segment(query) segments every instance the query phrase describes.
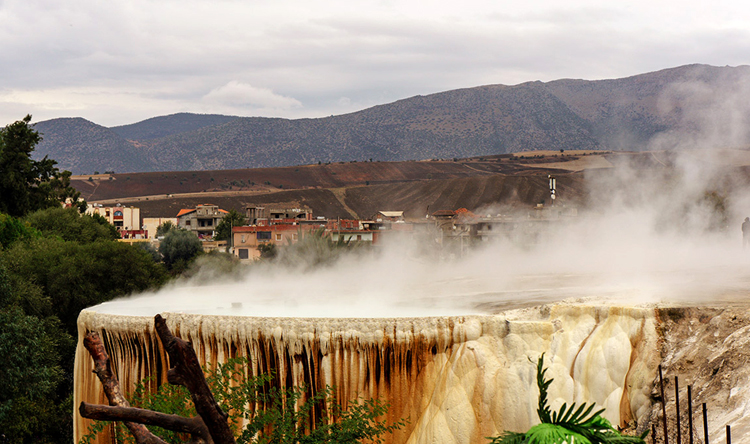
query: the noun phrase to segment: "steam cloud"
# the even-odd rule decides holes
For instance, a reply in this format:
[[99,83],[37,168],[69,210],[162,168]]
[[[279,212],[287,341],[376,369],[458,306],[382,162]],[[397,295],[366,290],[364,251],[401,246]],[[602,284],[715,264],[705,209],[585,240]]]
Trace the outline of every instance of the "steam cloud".
[[[669,149],[632,157],[632,161],[619,161],[614,168],[591,171],[586,180],[588,190],[586,204],[572,220],[554,220],[533,244],[521,244],[504,239],[482,245],[459,258],[443,258],[417,253],[421,246],[402,242],[384,245],[379,254],[345,258],[332,267],[306,271],[254,266],[236,282],[213,281],[204,274],[153,294],[145,294],[103,304],[96,311],[140,315],[168,311],[265,316],[318,317],[399,317],[487,313],[570,298],[593,298],[629,304],[660,302],[677,303],[728,303],[741,298],[750,281],[750,247],[743,249],[740,224],[750,213],[750,192],[745,165],[750,165],[750,151],[745,150],[750,136],[750,86],[744,79],[728,79],[720,90],[709,90],[698,80],[672,86],[659,105],[672,108],[678,96],[691,106],[672,113],[681,123],[680,130],[653,138],[647,147],[632,147],[633,152],[643,149]],[[506,208],[481,209],[481,213],[508,213]],[[555,205],[566,203],[563,194]],[[566,177],[558,176],[558,184],[564,183]]]

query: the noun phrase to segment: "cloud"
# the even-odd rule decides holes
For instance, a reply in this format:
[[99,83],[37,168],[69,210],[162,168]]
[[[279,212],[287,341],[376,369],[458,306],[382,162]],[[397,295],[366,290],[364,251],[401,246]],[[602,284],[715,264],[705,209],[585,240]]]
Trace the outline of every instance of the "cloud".
[[[532,80],[547,81],[567,77],[593,79],[620,77],[690,63],[736,65],[750,63],[750,26],[746,19],[750,5],[712,5],[695,13],[701,5],[672,1],[655,3],[642,1],[603,5],[593,0],[575,0],[564,3],[542,0],[525,4],[471,0],[463,3],[428,1],[415,3],[369,0],[353,3],[331,0],[309,3],[293,0],[247,2],[187,0],[183,2],[136,0],[112,3],[83,0],[72,2],[5,0],[0,4],[0,85],[10,91],[83,91],[68,112],[93,120],[104,112],[97,104],[107,102],[110,109],[102,125],[116,125],[177,111],[205,112],[209,108],[240,114],[249,113],[294,118],[338,114],[421,94],[494,83],[514,84]],[[46,119],[59,116],[42,112],[57,107],[54,103],[39,108]],[[0,118],[9,121],[3,108]]]
[[294,98],[284,96],[274,93],[271,89],[255,87],[249,84],[236,81],[231,81],[226,84],[211,91],[202,98],[203,102],[210,105],[239,110],[288,110],[302,107],[302,103]]

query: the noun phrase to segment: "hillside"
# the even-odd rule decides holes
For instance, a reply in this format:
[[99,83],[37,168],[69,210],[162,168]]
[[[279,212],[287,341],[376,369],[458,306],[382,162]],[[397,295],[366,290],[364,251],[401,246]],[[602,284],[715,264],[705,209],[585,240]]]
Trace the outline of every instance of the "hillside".
[[[36,128],[46,136],[36,152],[58,160],[60,167],[81,175],[111,169],[120,172],[207,170],[270,167],[357,160],[399,161],[438,158],[448,159],[539,150],[607,149],[636,151],[647,149],[654,138],[677,140],[684,134],[693,136],[702,130],[703,121],[697,114],[710,112],[717,116],[717,104],[710,101],[723,99],[750,79],[750,67],[713,67],[702,65],[690,65],[621,79],[592,81],[580,80],[560,80],[546,83],[531,82],[513,86],[491,85],[414,97],[348,114],[315,119],[246,118],[185,114],[150,119],[136,124],[107,129],[79,119],[58,119],[37,123]],[[712,137],[711,142],[720,146],[747,145],[745,132],[730,139]],[[742,124],[750,119],[747,107],[738,107],[731,116]],[[91,137],[91,127],[96,127],[100,141]]]
[[89,202],[131,205],[141,208],[142,216],[172,217],[181,209],[209,202],[224,208],[243,210],[247,205],[294,202],[311,207],[316,215],[332,218],[367,218],[378,211],[386,209],[404,210],[409,218],[420,218],[432,211],[465,207],[473,209],[501,205],[529,207],[548,199],[548,174],[555,174],[558,179],[558,194],[570,204],[579,203],[584,193],[584,176],[581,171],[611,166],[605,155],[592,152],[573,152],[564,155],[549,152],[526,156],[503,155],[442,161],[369,162],[348,162],[292,167],[203,171],[137,173],[74,177],[73,184]]
[[220,125],[236,119],[238,117],[219,115],[210,115],[183,113],[179,113],[171,115],[151,118],[134,124],[112,127],[111,130],[123,138],[132,141],[140,141],[157,139],[170,136],[176,134],[193,131],[208,126]]

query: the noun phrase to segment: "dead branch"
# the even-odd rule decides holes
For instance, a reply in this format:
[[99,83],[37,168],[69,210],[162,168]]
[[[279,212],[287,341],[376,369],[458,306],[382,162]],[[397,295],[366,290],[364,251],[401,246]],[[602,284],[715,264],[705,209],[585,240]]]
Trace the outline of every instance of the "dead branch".
[[[117,379],[111,370],[109,358],[99,335],[95,332],[88,332],[83,341],[84,346],[90,353],[94,361],[94,372],[102,383],[105,394],[111,406],[126,407],[130,407],[129,403],[123,396]],[[138,444],[166,444],[163,440],[152,434],[143,424],[126,420],[125,425],[133,436]]]
[[148,430],[145,425],[157,426],[169,430],[191,434],[191,443],[222,444],[236,444],[227,420],[229,416],[222,411],[210,390],[195,352],[189,343],[172,335],[164,319],[159,315],[155,316],[155,328],[169,356],[171,367],[166,377],[170,383],[185,386],[189,391],[199,417],[189,418],[142,409],[132,408],[122,395],[118,380],[111,371],[109,357],[98,334],[93,332],[88,333],[84,339],[84,345],[93,357],[95,364],[95,372],[104,386],[104,391],[112,407],[82,403],[78,409],[82,417],[92,419],[124,422],[133,435],[138,444],[167,444]]
[[170,358],[171,367],[167,374],[168,381],[173,384],[185,386],[189,391],[197,412],[202,419],[216,443],[236,443],[228,423],[228,414],[222,411],[209,388],[196,354],[190,343],[174,336],[167,326],[165,319],[158,314],[155,317],[155,328]]
[[130,407],[109,406],[90,404],[82,402],[79,408],[81,416],[91,419],[103,421],[134,421],[144,425],[156,426],[173,431],[199,436],[203,438],[209,435],[205,425],[199,417],[190,418],[190,419],[177,415],[163,413],[145,409]]

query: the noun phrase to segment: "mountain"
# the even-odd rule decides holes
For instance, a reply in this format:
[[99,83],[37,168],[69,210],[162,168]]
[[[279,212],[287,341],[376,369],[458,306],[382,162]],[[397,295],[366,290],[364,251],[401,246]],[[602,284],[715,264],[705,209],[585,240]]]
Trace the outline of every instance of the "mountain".
[[[529,82],[513,86],[490,85],[414,97],[344,115],[313,119],[250,118],[210,115],[178,114],[150,119],[136,124],[107,129],[81,119],[59,119],[38,123],[36,128],[46,137],[36,150],[59,161],[61,167],[82,175],[113,168],[119,171],[182,171],[269,167],[370,159],[386,161],[480,156],[535,150],[643,150],[656,147],[671,148],[683,140],[727,146],[748,145],[747,131],[719,131],[710,140],[700,137],[702,132],[714,132],[730,121],[742,126],[750,122],[750,108],[735,96],[745,97],[750,79],[750,67],[715,67],[704,65],[689,65],[620,79],[591,81],[566,79],[549,82]],[[732,109],[722,114],[722,101],[733,102]],[[103,141],[93,140],[90,133],[95,126]]]
[[134,124],[113,127],[110,129],[123,138],[132,141],[141,141],[157,139],[195,130],[208,126],[220,125],[239,118],[234,116],[180,113],[171,115],[151,118]]
[[46,155],[58,162],[58,168],[75,172],[114,171],[143,171],[152,168],[151,164],[148,160],[143,158],[142,151],[132,143],[126,140],[110,129],[93,123],[82,118],[59,118],[37,123],[33,127],[42,134],[43,140],[32,154],[34,158],[38,160]]

